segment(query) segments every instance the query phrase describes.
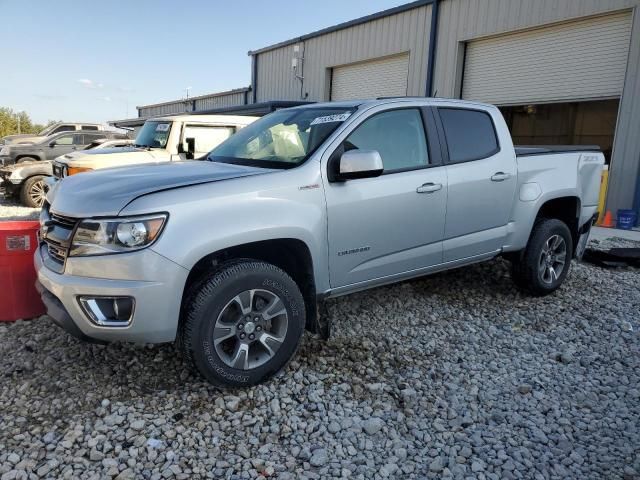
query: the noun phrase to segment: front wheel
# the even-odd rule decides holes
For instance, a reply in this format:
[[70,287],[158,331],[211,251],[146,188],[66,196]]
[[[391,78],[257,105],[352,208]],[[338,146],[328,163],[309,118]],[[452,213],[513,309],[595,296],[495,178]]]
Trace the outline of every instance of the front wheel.
[[44,176],[38,175],[29,178],[23,182],[20,193],[20,198],[23,205],[33,208],[41,208],[45,200],[47,191],[47,186],[44,180]]
[[179,344],[187,361],[214,385],[226,387],[251,386],[267,380],[283,368],[295,354],[305,326],[305,307],[302,295],[296,283],[284,271],[268,263],[249,260],[241,260],[220,267],[203,280],[195,284],[187,294],[179,340]]
[[566,224],[558,219],[542,219],[535,224],[530,238],[526,248],[519,258],[512,260],[512,277],[517,286],[535,295],[541,296],[551,293],[561,286],[569,271],[573,252],[573,244],[571,234]]

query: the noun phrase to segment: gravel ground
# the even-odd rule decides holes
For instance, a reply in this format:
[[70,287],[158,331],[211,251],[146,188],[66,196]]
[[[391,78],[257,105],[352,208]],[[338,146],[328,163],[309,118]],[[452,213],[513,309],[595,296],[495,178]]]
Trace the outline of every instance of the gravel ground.
[[359,478],[601,478],[638,478],[640,467],[640,298],[638,269],[607,270],[576,263],[565,286],[554,295],[540,299],[519,294],[511,284],[506,262],[498,261],[332,300],[328,307],[335,329],[328,343],[305,336],[300,352],[288,369],[267,384],[246,390],[219,391],[188,371],[173,346],[89,345],[78,342],[53,326],[46,317],[0,326],[0,474],[2,479],[47,477],[58,478]]
[[22,206],[16,199],[6,199],[0,191],[0,220],[20,220],[37,219],[39,214],[39,209],[30,208]]

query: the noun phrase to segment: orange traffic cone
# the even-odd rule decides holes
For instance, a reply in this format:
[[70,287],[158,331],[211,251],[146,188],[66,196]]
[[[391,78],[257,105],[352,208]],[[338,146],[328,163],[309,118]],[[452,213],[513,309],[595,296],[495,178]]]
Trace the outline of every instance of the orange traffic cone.
[[615,227],[612,214],[610,210],[609,209],[606,213],[604,218],[600,226],[602,227],[613,228]]

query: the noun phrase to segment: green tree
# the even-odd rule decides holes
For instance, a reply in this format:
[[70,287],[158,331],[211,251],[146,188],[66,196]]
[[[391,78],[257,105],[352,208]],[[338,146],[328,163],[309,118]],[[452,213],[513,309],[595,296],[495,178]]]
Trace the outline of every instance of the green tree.
[[0,138],[6,136],[20,133],[25,134],[36,134],[38,133],[47,126],[56,122],[54,121],[48,121],[46,125],[44,125],[34,123],[26,112],[16,112],[9,108],[4,107],[0,107]]

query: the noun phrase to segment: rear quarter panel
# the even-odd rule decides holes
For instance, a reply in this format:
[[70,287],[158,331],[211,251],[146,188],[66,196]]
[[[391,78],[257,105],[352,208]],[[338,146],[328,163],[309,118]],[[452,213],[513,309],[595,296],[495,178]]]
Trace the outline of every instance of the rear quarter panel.
[[600,179],[604,158],[601,153],[589,152],[571,152],[517,157],[518,171],[518,192],[516,196],[511,220],[508,226],[508,233],[504,248],[505,251],[516,251],[525,247],[537,215],[541,207],[551,199],[566,197],[578,197],[580,204],[579,225],[585,224],[597,208]]

